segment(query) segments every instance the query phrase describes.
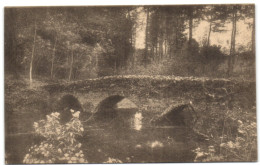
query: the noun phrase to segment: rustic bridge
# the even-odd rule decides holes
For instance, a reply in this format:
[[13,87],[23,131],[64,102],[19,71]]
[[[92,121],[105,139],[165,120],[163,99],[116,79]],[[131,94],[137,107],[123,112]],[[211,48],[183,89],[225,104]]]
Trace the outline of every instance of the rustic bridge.
[[[192,77],[161,76],[143,76],[129,75],[127,76],[108,76],[99,78],[83,80],[64,84],[52,84],[44,87],[50,94],[50,102],[56,102],[64,96],[69,94],[75,96],[79,101],[85,111],[90,112],[94,112],[99,103],[111,96],[119,96],[123,98],[127,98],[135,103],[140,110],[144,110],[143,113],[157,114],[162,112],[170,106],[192,102],[196,110],[202,102],[208,104],[217,104],[232,107],[233,102],[240,103],[241,105],[245,103],[254,104],[256,95],[255,94],[256,89],[255,86],[255,82],[249,81],[243,81],[224,79],[198,78]],[[57,108],[57,104],[53,104],[54,109]]]
[[139,98],[154,98],[158,99],[181,98],[187,98],[192,101],[202,99],[207,99],[211,101],[224,101],[220,99],[227,99],[227,97],[231,97],[235,98],[236,95],[248,97],[246,98],[250,99],[255,100],[256,94],[256,86],[255,82],[251,81],[243,81],[224,79],[199,78],[191,77],[162,76],[140,76],[130,75],[128,76],[108,76],[100,78],[90,79],[78,81],[73,82],[64,84],[58,84],[58,83],[45,86],[44,88],[54,97],[59,97],[66,93],[70,93],[76,96],[81,96],[85,94],[92,93],[102,92],[102,96],[99,96],[100,101],[111,95],[121,95],[125,97],[132,98],[134,101],[137,96],[137,105],[140,100]]

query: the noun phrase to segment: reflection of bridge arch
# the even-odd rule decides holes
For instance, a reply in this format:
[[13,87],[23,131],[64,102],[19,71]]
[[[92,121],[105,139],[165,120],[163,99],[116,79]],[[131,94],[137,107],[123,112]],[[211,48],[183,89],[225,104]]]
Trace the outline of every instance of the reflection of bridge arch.
[[94,115],[96,120],[111,120],[117,117],[121,114],[129,115],[133,114],[137,111],[137,107],[132,101],[127,98],[123,96],[117,95],[113,95],[108,97],[107,97],[100,102],[96,108]]

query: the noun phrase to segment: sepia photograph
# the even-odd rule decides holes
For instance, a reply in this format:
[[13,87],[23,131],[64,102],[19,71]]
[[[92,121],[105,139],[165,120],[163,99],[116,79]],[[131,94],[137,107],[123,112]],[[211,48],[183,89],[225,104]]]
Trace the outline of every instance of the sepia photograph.
[[62,6],[4,6],[4,149],[5,164],[38,164],[137,163],[179,163],[224,162],[257,162],[256,68],[255,19],[255,4],[204,4],[168,5],[144,5]]

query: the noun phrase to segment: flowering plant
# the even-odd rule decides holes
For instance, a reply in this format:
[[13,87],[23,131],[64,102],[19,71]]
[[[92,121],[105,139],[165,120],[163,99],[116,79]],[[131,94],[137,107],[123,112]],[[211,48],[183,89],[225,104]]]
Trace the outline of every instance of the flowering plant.
[[59,120],[60,120],[60,113],[56,112],[46,116],[46,120],[41,120],[37,122],[34,122],[34,127],[35,133],[45,138],[45,140],[38,145],[31,146],[28,153],[25,156],[23,162],[32,164],[33,163],[87,163],[87,160],[85,160],[83,152],[81,149],[82,144],[76,140],[76,136],[82,136],[84,129],[80,120],[79,121],[79,117],[80,111],[75,112],[72,109],[71,111],[73,118],[66,124],[61,124]]

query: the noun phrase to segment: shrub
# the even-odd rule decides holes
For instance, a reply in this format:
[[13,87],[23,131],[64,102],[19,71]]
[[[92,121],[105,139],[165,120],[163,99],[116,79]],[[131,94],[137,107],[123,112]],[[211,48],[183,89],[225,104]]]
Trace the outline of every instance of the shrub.
[[196,156],[194,161],[197,162],[206,162],[227,161],[256,161],[257,144],[256,143],[257,136],[256,131],[256,126],[257,126],[255,122],[246,122],[244,123],[240,120],[238,120],[239,127],[238,128],[239,135],[233,140],[228,140],[228,137],[224,136],[225,137],[219,137],[223,140],[220,141],[225,141],[218,145],[220,149],[218,153],[215,151],[215,147],[213,146],[209,146],[208,149],[204,149],[198,148],[192,151],[196,154]]
[[73,118],[67,123],[62,125],[59,120],[60,120],[60,113],[56,112],[49,115],[47,115],[47,119],[38,121],[39,122],[34,122],[34,127],[35,133],[46,138],[38,145],[31,146],[28,153],[24,157],[23,163],[31,164],[36,163],[87,163],[87,160],[85,160],[83,152],[81,149],[81,145],[76,139],[77,136],[82,136],[84,129],[79,118],[80,111],[75,112],[72,109],[71,111]]

